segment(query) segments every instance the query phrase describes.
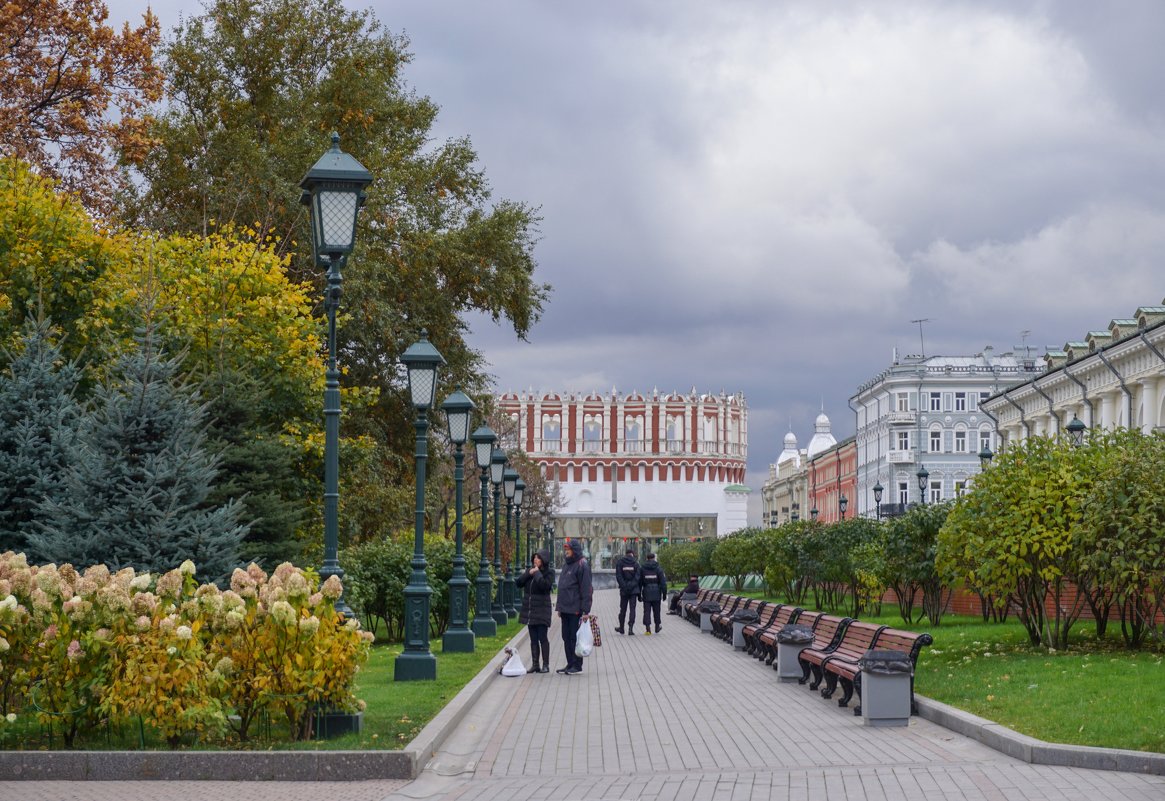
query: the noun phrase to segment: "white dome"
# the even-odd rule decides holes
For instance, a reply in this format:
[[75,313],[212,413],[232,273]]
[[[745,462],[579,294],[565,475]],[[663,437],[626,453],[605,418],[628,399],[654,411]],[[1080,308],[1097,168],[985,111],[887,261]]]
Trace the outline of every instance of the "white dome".
[[797,445],[797,436],[791,431],[785,435],[783,443],[785,449],[796,449]]
[[790,460],[797,460],[797,465],[800,466],[799,453],[797,447],[797,439],[794,433],[791,431],[784,436],[784,448],[777,460],[778,465]]
[[815,426],[815,432],[809,443],[807,450],[808,457],[811,458],[824,451],[836,445],[836,441],[831,432],[831,424],[829,418],[823,412],[816,417]]

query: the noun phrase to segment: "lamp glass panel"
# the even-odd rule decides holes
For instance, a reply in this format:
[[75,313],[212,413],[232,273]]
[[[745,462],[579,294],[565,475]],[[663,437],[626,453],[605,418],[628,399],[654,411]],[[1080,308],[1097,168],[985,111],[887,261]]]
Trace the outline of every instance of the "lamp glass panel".
[[489,466],[492,453],[492,441],[484,441],[482,442],[475,442],[475,453],[476,461],[479,467],[485,467]]
[[318,192],[317,208],[320,221],[320,231],[325,252],[338,251],[347,252],[351,250],[354,238],[356,216],[358,208],[358,194],[351,191],[340,191],[323,189]]
[[517,477],[517,472],[507,472],[503,474],[503,493],[506,498],[511,500],[515,497]]
[[436,369],[434,365],[417,365],[408,367],[408,374],[411,398],[413,406],[419,408],[431,408],[435,401],[436,379]]
[[450,440],[455,444],[463,444],[467,441],[470,421],[470,415],[468,410],[458,410],[456,411],[447,412],[447,417],[450,436]]
[[515,505],[519,506],[522,504],[524,493],[524,489],[521,487],[516,487],[514,492],[513,501]]
[[504,452],[499,449],[494,449],[490,463],[490,475],[491,483],[498,485],[502,483],[503,476],[506,460]]

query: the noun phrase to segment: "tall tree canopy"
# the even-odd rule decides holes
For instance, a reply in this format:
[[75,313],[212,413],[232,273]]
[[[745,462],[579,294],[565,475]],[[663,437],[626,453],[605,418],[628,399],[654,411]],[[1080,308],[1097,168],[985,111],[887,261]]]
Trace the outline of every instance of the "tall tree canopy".
[[78,192],[90,209],[106,209],[115,189],[114,150],[129,161],[140,159],[148,146],[144,106],[161,98],[162,76],[154,61],[154,50],[161,40],[157,19],[147,10],[138,28],[125,24],[119,34],[107,24],[108,11],[103,0],[14,0],[0,4],[0,42],[5,57],[0,58],[0,154],[15,156],[37,165],[44,173],[60,179],[66,188]]
[[[292,277],[322,285],[322,275],[312,260],[306,210],[299,203],[298,181],[327,147],[331,130],[340,133],[342,148],[360,160],[375,177],[361,219],[356,249],[346,266],[338,345],[345,386],[370,388],[378,400],[363,413],[344,413],[347,434],[369,434],[382,444],[378,483],[385,485],[410,479],[413,413],[407,402],[398,356],[425,329],[448,362],[442,385],[486,398],[488,385],[481,356],[466,345],[463,313],[474,310],[511,323],[517,336],[525,336],[542,311],[550,287],[535,282],[533,253],[538,221],[536,210],[521,202],[491,200],[490,189],[468,139],[430,142],[437,106],[405,85],[403,70],[410,59],[407,39],[386,31],[369,11],[348,11],[339,0],[207,0],[203,14],[183,20],[164,47],[163,67],[168,78],[167,104],[150,133],[160,143],[141,164],[139,190],[124,208],[128,218],[164,232],[205,233],[226,223],[252,226],[289,256]],[[380,500],[367,505],[385,512]]]

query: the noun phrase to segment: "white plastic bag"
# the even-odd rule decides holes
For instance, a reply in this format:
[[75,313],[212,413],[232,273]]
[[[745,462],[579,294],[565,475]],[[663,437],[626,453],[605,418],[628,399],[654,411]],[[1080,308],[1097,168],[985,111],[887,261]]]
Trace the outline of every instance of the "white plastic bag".
[[580,621],[576,636],[575,654],[579,657],[587,657],[591,656],[594,646],[592,630],[589,621],[583,617]]
[[502,676],[526,676],[527,670],[523,663],[519,654],[515,651],[510,656],[501,669]]

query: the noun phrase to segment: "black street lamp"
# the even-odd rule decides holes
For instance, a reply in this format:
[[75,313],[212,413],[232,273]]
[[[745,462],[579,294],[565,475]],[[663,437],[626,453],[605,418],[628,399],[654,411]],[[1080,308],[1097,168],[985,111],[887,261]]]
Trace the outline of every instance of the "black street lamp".
[[884,489],[879,480],[878,480],[872,489],[876,507],[876,519],[880,521],[880,507]]
[[432,590],[427,581],[426,569],[427,565],[424,553],[425,487],[427,452],[428,411],[435,403],[438,368],[446,362],[427,338],[427,331],[422,331],[421,340],[408,348],[400,357],[407,369],[411,402],[417,413],[415,424],[416,434],[416,498],[414,552],[409,583],[404,589],[405,607],[405,637],[404,650],[395,660],[394,676],[396,681],[423,680],[436,680],[437,664],[429,645],[430,602]]
[[815,521],[818,519],[819,511],[815,504],[810,511],[811,520]]
[[[514,508],[514,546],[515,550],[514,563],[514,577],[525,567],[522,559],[521,542],[521,508],[524,496],[525,482],[519,477],[516,482],[513,500]],[[514,601],[516,607],[521,608],[522,588],[515,586],[515,594]]]
[[1066,427],[1071,439],[1071,442],[1074,447],[1079,447],[1083,444],[1085,435],[1088,427],[1074,414],[1073,419]]
[[842,494],[839,499],[839,503],[840,519],[844,520],[848,504],[848,500],[846,496]]
[[477,637],[492,637],[497,635],[497,625],[491,613],[492,577],[487,556],[488,528],[487,529],[489,488],[492,452],[496,436],[489,426],[483,424],[472,433],[471,438],[474,444],[476,461],[480,469],[481,501],[481,516],[479,542],[481,549],[479,566],[475,584],[475,616],[471,629]]
[[475,648],[475,635],[468,625],[469,601],[469,581],[466,574],[463,550],[463,494],[464,472],[464,446],[468,439],[471,415],[476,404],[458,389],[441,404],[447,420],[450,441],[454,446],[455,478],[455,553],[452,564],[452,575],[449,581],[449,625],[443,637],[443,652],[473,652]]
[[[313,253],[318,266],[326,256],[328,269],[324,304],[328,322],[328,357],[325,375],[324,410],[325,432],[324,533],[324,561],[319,573],[321,582],[334,575],[342,580],[344,573],[338,562],[338,501],[340,392],[339,385],[340,373],[337,367],[336,315],[342,293],[342,277],[340,269],[354,245],[357,216],[366,196],[363,190],[372,182],[372,176],[356,159],[340,150],[338,134],[332,133],[332,146],[305,175],[299,185],[302,190],[301,202],[310,207]],[[335,603],[336,610],[349,618],[354,615],[341,596]]]
[[[511,534],[512,516],[516,485],[519,475],[514,468],[506,468],[503,474],[503,494],[506,500],[506,529],[505,536],[508,544]],[[516,586],[513,574],[513,563],[514,559],[513,554],[505,565],[503,605],[508,618],[516,618],[518,613],[515,604]]]
[[992,460],[995,454],[991,450],[989,446],[985,443],[978,455],[981,466],[981,471],[985,472],[990,466]]
[[509,616],[505,610],[503,603],[504,599],[504,585],[500,553],[500,500],[502,492],[502,484],[507,458],[503,450],[495,447],[492,453],[490,463],[490,476],[493,489],[493,514],[494,548],[493,570],[497,586],[491,610],[491,614],[497,625],[504,625],[509,621]]
[[926,493],[929,475],[929,473],[923,464],[920,467],[916,474],[920,495],[920,503],[925,506],[926,503]]

